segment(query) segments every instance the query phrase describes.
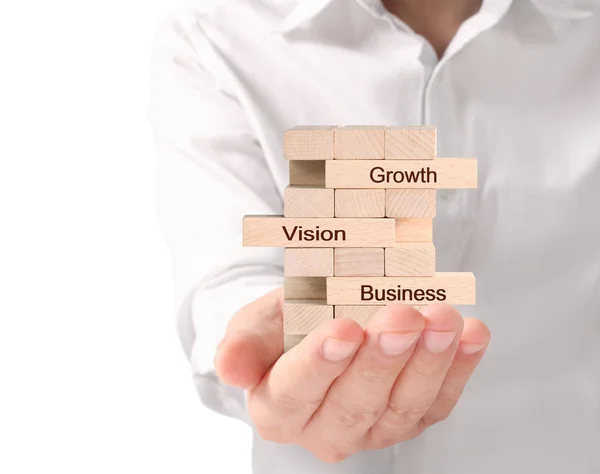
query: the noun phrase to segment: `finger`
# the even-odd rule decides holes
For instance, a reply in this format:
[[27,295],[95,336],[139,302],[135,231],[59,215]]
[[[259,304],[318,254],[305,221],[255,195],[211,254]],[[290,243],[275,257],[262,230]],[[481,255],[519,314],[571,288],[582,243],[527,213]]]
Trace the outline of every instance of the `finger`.
[[387,405],[391,390],[398,375],[408,360],[425,326],[424,318],[416,309],[400,304],[394,304],[382,308],[366,327],[366,338],[349,367],[332,385],[325,399],[304,430],[307,439],[319,439],[352,452],[352,445],[360,442],[365,434],[381,414]]
[[248,401],[249,412],[261,436],[281,442],[281,438],[291,438],[301,432],[305,425],[322,402],[331,384],[348,366],[363,341],[364,331],[357,323],[348,319],[326,321],[311,332],[295,347],[281,356],[258,386],[249,392]]
[[446,304],[433,304],[421,310],[426,322],[426,327],[411,358],[399,375],[392,390],[388,405],[371,430],[367,444],[377,444],[401,441],[397,438],[416,425],[421,424],[421,420],[436,399],[447,372],[453,361],[463,327],[463,319],[458,311]]
[[452,365],[449,369],[435,402],[423,418],[424,424],[428,426],[446,419],[456,405],[465,387],[473,372],[481,360],[490,341],[490,331],[484,323],[476,319],[465,317],[463,333],[460,340],[459,347]]
[[246,389],[256,386],[264,376],[275,361],[283,353],[283,328],[282,317],[283,289],[279,287],[240,309],[229,322],[223,339],[218,346],[214,361],[217,374],[225,384]]

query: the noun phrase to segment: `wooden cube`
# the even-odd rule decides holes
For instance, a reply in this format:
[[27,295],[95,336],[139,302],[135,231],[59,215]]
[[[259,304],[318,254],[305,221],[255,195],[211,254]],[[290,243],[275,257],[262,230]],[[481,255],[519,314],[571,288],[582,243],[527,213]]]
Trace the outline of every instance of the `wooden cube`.
[[408,219],[404,218],[395,218],[395,242],[432,242],[433,238],[433,220],[431,219],[412,218]]
[[385,189],[386,197],[386,217],[405,218],[434,218],[436,214],[436,189]]
[[421,160],[434,159],[436,156],[436,127],[422,126],[400,127],[392,126],[385,129],[385,159],[396,160]]
[[348,277],[355,276],[384,276],[384,248],[336,248],[334,251],[334,276],[344,276]]
[[333,159],[334,130],[338,127],[334,126],[297,126],[284,132],[284,158],[287,160],[329,160]]
[[325,277],[334,275],[334,255],[333,248],[286,248],[284,254],[284,276],[309,277]]
[[334,133],[334,159],[339,160],[375,160],[384,158],[384,148],[385,126],[344,126],[336,129]]
[[326,305],[324,301],[312,300],[314,301],[306,301],[299,300],[295,301],[285,301],[283,305],[283,330],[284,334],[305,335],[324,322],[333,319],[333,306]]
[[326,300],[326,277],[286,277],[284,279],[284,300]]
[[334,190],[321,187],[311,187],[287,186],[284,192],[284,217],[319,217],[323,218],[330,217],[334,217]]
[[408,242],[406,243],[398,243],[394,248],[385,248],[385,276],[435,276],[436,263],[435,248],[433,243],[425,242]]
[[289,184],[297,186],[319,186],[323,187],[325,184],[325,161],[289,161]]
[[385,217],[385,201],[386,199],[385,190],[381,189],[335,189],[335,217]]
[[334,318],[337,319],[348,318],[358,323],[361,327],[365,328],[373,317],[380,309],[384,307],[383,305],[379,306],[336,305],[334,308]]
[[[334,319],[348,318],[358,323],[361,327],[366,328],[371,320],[383,306],[368,306],[346,305],[336,305],[334,308]],[[423,306],[408,305],[419,311]]]

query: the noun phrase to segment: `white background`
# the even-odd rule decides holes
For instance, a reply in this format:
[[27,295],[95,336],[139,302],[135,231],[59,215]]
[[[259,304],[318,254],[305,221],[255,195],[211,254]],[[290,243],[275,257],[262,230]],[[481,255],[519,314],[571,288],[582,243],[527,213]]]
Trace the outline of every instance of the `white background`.
[[0,473],[192,473],[249,472],[250,431],[242,423],[211,413],[202,407],[191,382],[188,365],[176,335],[169,253],[158,228],[155,207],[155,158],[151,132],[147,118],[150,47],[157,23],[178,0],[104,0],[100,2],[59,0],[1,1],[0,13]]

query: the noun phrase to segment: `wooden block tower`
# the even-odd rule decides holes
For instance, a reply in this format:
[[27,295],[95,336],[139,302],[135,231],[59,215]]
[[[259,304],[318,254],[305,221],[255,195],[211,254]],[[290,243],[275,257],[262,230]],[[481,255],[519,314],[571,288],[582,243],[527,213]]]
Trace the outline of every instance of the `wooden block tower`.
[[432,226],[436,211],[436,188],[477,188],[477,163],[475,159],[436,158],[436,131],[435,127],[357,126],[300,126],[286,131],[284,137],[284,154],[289,163],[289,185],[284,192],[284,216],[248,216],[244,217],[243,246],[268,246],[285,247],[284,276],[284,346],[287,351],[324,320],[349,317],[364,326],[380,307],[392,302],[400,302],[418,308],[436,302],[465,305],[475,304],[475,279],[472,273],[436,273]]

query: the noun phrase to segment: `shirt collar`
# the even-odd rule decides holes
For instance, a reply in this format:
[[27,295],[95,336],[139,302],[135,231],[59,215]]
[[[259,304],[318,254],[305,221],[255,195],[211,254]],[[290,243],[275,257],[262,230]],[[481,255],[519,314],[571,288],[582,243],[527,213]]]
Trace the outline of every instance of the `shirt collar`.
[[[287,33],[295,30],[303,25],[319,16],[324,10],[336,0],[299,0],[289,13],[278,24],[275,30],[278,33]],[[483,0],[482,9],[492,15],[496,15],[500,16],[506,11],[513,0]],[[353,1],[357,3],[370,13],[381,18],[387,12],[381,0],[342,0],[345,2]]]
[[[287,33],[295,30],[311,20],[317,17],[330,5],[337,0],[299,0],[289,13],[283,17],[282,21],[278,22],[274,32],[279,33]],[[574,8],[585,9],[593,6],[597,7],[600,2],[596,0],[532,0],[533,3],[543,10],[556,16],[572,16]],[[514,0],[483,0],[481,10],[483,14],[496,21],[500,19],[506,12]],[[386,14],[385,8],[380,0],[343,0],[344,2],[355,1],[368,11],[376,16],[380,17]]]
[[292,9],[278,24],[274,32],[279,33],[285,33],[290,32],[298,28],[305,23],[316,17],[330,4],[335,0],[299,0],[297,4]]

